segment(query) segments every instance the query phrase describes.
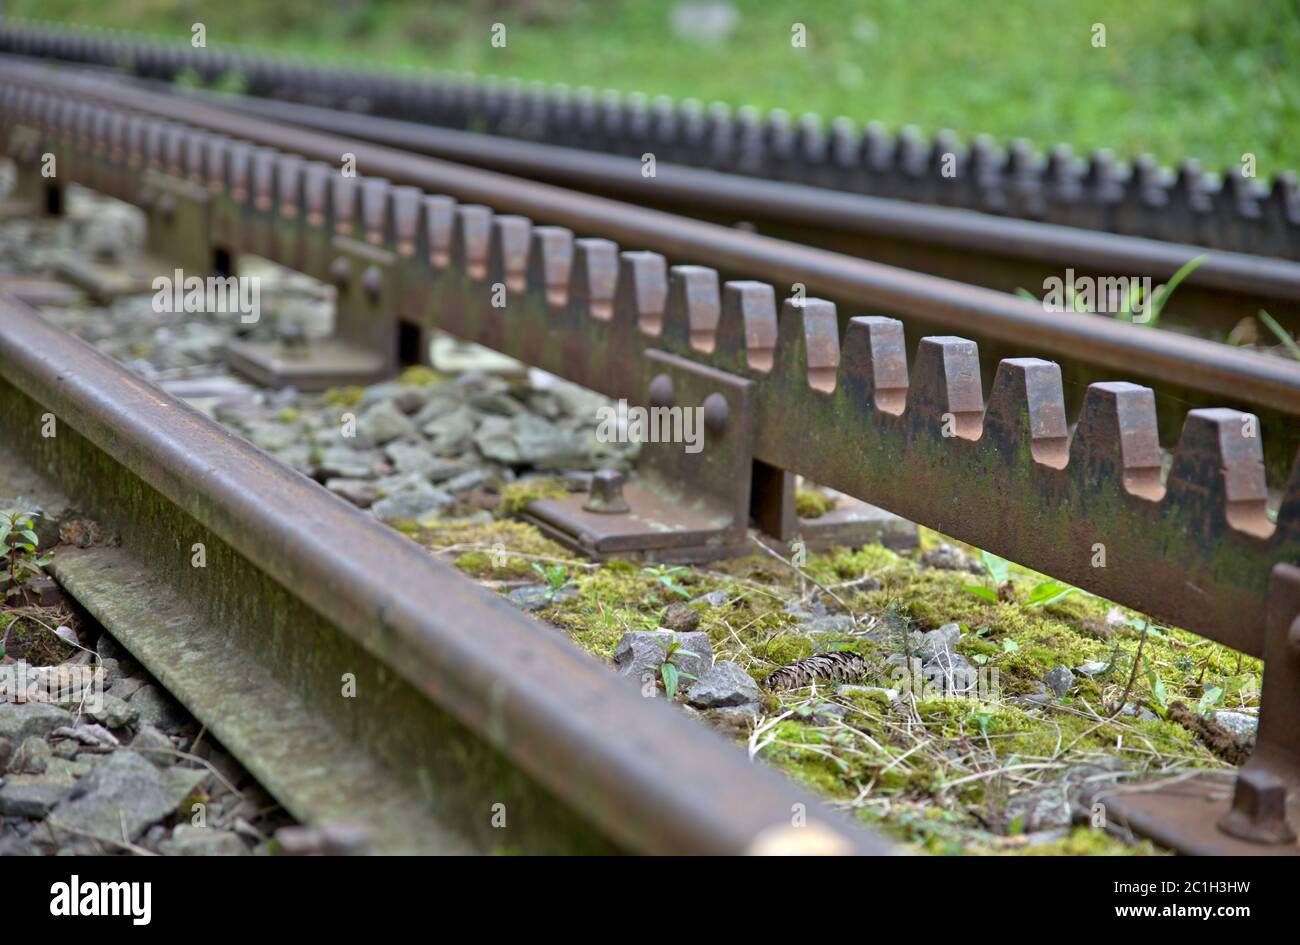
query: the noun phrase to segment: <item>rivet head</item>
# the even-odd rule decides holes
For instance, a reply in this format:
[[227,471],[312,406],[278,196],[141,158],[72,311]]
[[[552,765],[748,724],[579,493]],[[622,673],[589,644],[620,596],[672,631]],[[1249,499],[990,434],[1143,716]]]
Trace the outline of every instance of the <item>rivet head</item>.
[[382,287],[382,274],[376,266],[370,266],[365,271],[362,278],[362,287],[367,297],[372,301],[376,301],[379,297]]
[[629,507],[623,496],[624,474],[616,470],[600,470],[593,474],[588,499],[582,508],[586,511],[603,514],[615,514],[629,512]]
[[649,398],[651,407],[672,407],[675,397],[672,379],[666,374],[658,374],[651,382],[649,386]]
[[705,427],[713,435],[721,435],[725,430],[729,414],[728,404],[724,396],[718,392],[714,392],[705,399],[703,406],[703,414]]
[[330,276],[333,283],[340,289],[344,288],[350,279],[351,275],[351,263],[346,257],[339,257],[334,260],[330,268]]
[[159,215],[164,222],[171,222],[175,215],[176,206],[174,197],[170,194],[164,192],[158,199],[156,204]]

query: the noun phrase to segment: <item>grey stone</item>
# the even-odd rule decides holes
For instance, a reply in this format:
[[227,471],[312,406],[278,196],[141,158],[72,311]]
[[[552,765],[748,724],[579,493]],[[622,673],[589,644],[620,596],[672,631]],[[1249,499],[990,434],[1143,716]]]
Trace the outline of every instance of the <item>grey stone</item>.
[[1088,661],[1081,665],[1074,668],[1074,672],[1083,675],[1091,677],[1102,673],[1108,669],[1111,664],[1101,661]]
[[1247,713],[1225,710],[1219,710],[1214,713],[1214,721],[1223,728],[1240,740],[1248,740],[1255,737],[1258,729],[1258,717]]
[[707,717],[715,721],[738,722],[752,721],[757,718],[760,712],[760,705],[756,701],[739,705],[718,707],[708,711]]
[[159,852],[166,856],[242,856],[251,855],[248,845],[236,833],[185,824],[180,824],[174,829],[170,838],[161,842],[158,846]]
[[423,476],[428,475],[439,462],[439,458],[425,445],[404,440],[398,440],[388,444],[385,448],[385,453],[398,473]]
[[12,817],[43,818],[62,800],[77,783],[71,779],[50,777],[42,774],[15,774],[6,777],[0,789],[0,815]]
[[414,423],[389,400],[384,400],[365,410],[357,419],[358,438],[364,438],[366,442],[377,446],[381,446],[399,438],[412,435],[416,430]]
[[374,482],[362,479],[348,478],[331,478],[326,480],[324,484],[326,489],[360,508],[366,508],[373,504],[379,497],[380,489]]
[[47,740],[38,736],[28,736],[13,753],[8,763],[7,770],[12,773],[40,774],[45,773],[52,756],[51,746]]
[[319,462],[315,468],[315,476],[319,479],[367,479],[373,476],[381,457],[379,451],[367,450],[356,450],[340,447],[333,447],[323,451]]
[[77,779],[89,772],[98,758],[89,761],[75,760],[55,756],[48,759],[44,773],[51,778]]
[[[674,640],[681,644],[674,656],[673,661],[680,673],[699,679],[712,664],[713,657],[711,644],[707,634],[701,631],[678,633],[670,631],[629,631],[622,636],[614,651],[614,660],[619,674],[641,681],[647,678],[657,678],[659,668],[664,661],[668,650]],[[683,649],[693,655],[683,654]]]
[[412,519],[418,520],[437,513],[453,501],[453,496],[426,484],[407,488],[391,494],[373,503],[369,510],[377,517],[384,520]]
[[696,682],[689,689],[687,700],[692,706],[705,709],[741,705],[758,701],[759,693],[757,685],[745,670],[734,662],[724,660],[716,662],[701,674]]
[[138,716],[138,710],[129,703],[116,696],[105,693],[99,701],[98,707],[89,709],[87,713],[91,718],[110,729],[120,729],[133,723]]
[[689,602],[693,604],[704,603],[715,608],[724,605],[729,599],[728,592],[724,589],[716,589]]
[[105,658],[101,657],[99,662],[104,672],[104,683],[105,687],[109,687],[121,677],[121,665],[118,659],[110,658]]
[[478,420],[477,415],[469,407],[461,406],[424,422],[420,429],[431,441],[431,449],[437,454],[457,454],[465,452],[470,446]]
[[576,465],[584,465],[588,452],[577,435],[539,417],[524,413],[508,419],[490,415],[481,423],[473,438],[481,454],[487,458],[510,466],[530,466],[538,469],[560,471]]
[[920,562],[923,566],[943,570],[962,571],[981,575],[985,574],[985,569],[981,563],[969,557],[952,545],[945,543],[927,550],[921,555]]
[[130,748],[140,753],[153,764],[161,768],[169,767],[176,761],[175,746],[167,735],[150,725],[142,725],[130,744]]
[[73,724],[73,716],[67,711],[47,703],[31,702],[33,703],[0,703],[0,736],[9,739],[12,744],[19,745],[30,736],[49,737],[55,729]]
[[700,614],[684,603],[680,602],[675,602],[668,605],[661,625],[666,629],[678,632],[687,632],[694,631],[698,626],[700,619]]
[[140,723],[153,726],[167,732],[177,731],[189,721],[189,717],[183,708],[169,695],[159,688],[151,684],[145,684],[129,699],[129,705],[136,709]]
[[1074,685],[1075,677],[1071,670],[1063,665],[1058,665],[1046,674],[1042,682],[1057,696],[1065,696]]
[[539,611],[555,603],[565,601],[577,595],[577,589],[572,587],[564,587],[553,592],[546,585],[527,585],[512,590],[506,595],[507,599],[518,608],[527,611]]
[[472,490],[483,485],[491,478],[491,474],[485,469],[474,469],[461,473],[442,483],[442,488],[449,492],[456,494]]
[[914,631],[909,635],[909,642],[912,652],[926,664],[945,651],[953,651],[961,636],[960,624],[950,623],[935,630],[926,632]]
[[923,675],[927,684],[949,695],[963,695],[975,693],[978,682],[978,672],[965,656],[945,649],[923,665]]
[[818,633],[844,635],[851,635],[857,632],[858,624],[852,616],[845,614],[827,614],[829,615],[814,618],[804,621],[802,625],[807,633]]
[[106,693],[122,699],[127,700],[145,684],[145,680],[135,676],[123,676],[112,683]]
[[260,422],[248,425],[245,430],[245,435],[248,440],[258,447],[266,451],[274,453],[287,448],[299,441],[301,437],[300,431],[293,425],[280,422]]
[[71,793],[49,814],[56,825],[62,824],[103,840],[120,843],[124,831],[128,840],[135,840],[151,825],[173,814],[180,804],[207,776],[206,770],[182,768],[160,769],[138,754],[128,751],[118,751],[107,756],[79,781]]

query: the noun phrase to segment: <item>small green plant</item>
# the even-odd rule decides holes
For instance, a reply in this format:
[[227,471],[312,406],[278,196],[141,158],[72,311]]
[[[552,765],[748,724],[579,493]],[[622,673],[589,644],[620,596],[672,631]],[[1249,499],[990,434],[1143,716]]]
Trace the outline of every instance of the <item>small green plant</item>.
[[662,587],[684,599],[690,600],[691,593],[677,583],[676,578],[680,575],[689,573],[688,568],[681,566],[674,566],[659,565],[643,568],[643,573],[653,577]]
[[37,555],[39,539],[34,530],[34,521],[41,513],[24,509],[0,510],[0,551],[4,557],[5,598],[21,597],[25,583],[53,560],[53,554]]
[[[976,596],[993,603],[1012,600],[1014,588],[1010,571],[1010,563],[991,553],[980,550],[982,561],[992,580],[992,587],[979,584],[963,584],[963,589]],[[1058,581],[1048,580],[1035,584],[1025,602],[1025,606],[1030,608],[1047,606],[1060,600],[1078,589]]]
[[984,565],[992,580],[992,587],[980,584],[964,584],[962,589],[985,600],[995,603],[1009,599],[1011,589],[1010,564],[1006,560],[981,549],[980,554]]
[[1258,317],[1281,342],[1294,359],[1300,360],[1300,345],[1286,331],[1269,313],[1261,309],[1258,313]]
[[1206,689],[1198,703],[1197,710],[1198,714],[1204,716],[1208,716],[1222,701],[1224,694],[1224,689],[1220,686],[1215,685]]
[[[1115,316],[1116,320],[1153,327],[1157,325],[1164,307],[1175,290],[1190,274],[1203,264],[1207,256],[1203,254],[1190,260],[1178,269],[1166,284],[1158,287],[1153,291],[1150,298],[1144,298],[1142,281],[1135,278],[1130,281],[1128,292]],[[1069,286],[1064,286],[1065,300],[1073,311],[1085,314],[1096,314]],[[1039,302],[1038,298],[1021,286],[1015,293],[1028,301]],[[1134,319],[1145,303],[1144,318]]]
[[680,679],[684,678],[693,680],[697,677],[680,669],[674,661],[678,658],[683,656],[698,657],[694,652],[684,649],[676,634],[672,634],[670,639],[665,648],[665,654],[659,668],[659,674],[664,686],[665,692],[668,699],[673,699],[678,691]]
[[553,599],[562,591],[569,587],[576,586],[575,582],[569,578],[567,570],[562,564],[552,564],[544,565],[538,562],[533,562],[532,569],[539,575],[546,587],[545,594],[548,600]]

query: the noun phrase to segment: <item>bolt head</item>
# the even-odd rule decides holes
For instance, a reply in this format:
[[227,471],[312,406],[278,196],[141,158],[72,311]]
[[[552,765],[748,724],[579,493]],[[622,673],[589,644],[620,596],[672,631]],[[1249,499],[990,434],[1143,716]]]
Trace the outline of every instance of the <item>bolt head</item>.
[[343,289],[349,281],[351,274],[351,265],[349,260],[344,257],[339,257],[334,260],[330,268],[330,276],[332,281],[338,289]]
[[588,500],[583,507],[585,511],[603,514],[616,514],[629,512],[629,507],[623,496],[624,474],[617,470],[600,470],[593,474]]
[[718,436],[722,434],[726,427],[729,415],[729,409],[725,397],[720,393],[714,392],[705,399],[703,406],[703,416],[706,429],[713,435]]
[[651,382],[649,388],[649,399],[652,407],[672,407],[675,397],[672,379],[666,374],[659,374]]
[[366,295],[372,302],[378,300],[382,287],[383,277],[377,266],[370,266],[365,271],[362,278],[362,287]]

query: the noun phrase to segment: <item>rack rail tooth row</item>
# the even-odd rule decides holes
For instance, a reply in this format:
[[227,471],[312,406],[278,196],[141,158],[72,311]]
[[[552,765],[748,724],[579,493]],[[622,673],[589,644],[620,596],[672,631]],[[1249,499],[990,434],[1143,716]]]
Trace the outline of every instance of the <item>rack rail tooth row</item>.
[[669,266],[663,257],[551,227],[375,178],[345,178],[326,165],[68,95],[17,89],[0,96],[0,110],[10,142],[32,132],[56,152],[71,179],[146,207],[154,250],[198,263],[253,251],[340,285],[338,344],[392,366],[413,329],[442,328],[609,395],[652,406],[701,407],[705,421],[704,449],[695,456],[663,443],[647,449],[639,479],[624,489],[602,476],[587,499],[532,504],[533,518],[583,548],[693,557],[737,548],[751,517],[788,526],[788,478],[795,472],[1267,661],[1258,747],[1232,788],[1212,775],[1105,797],[1109,815],[1172,846],[1195,852],[1298,852],[1291,831],[1300,818],[1300,464],[1297,458],[1275,522],[1269,519],[1260,438],[1253,416],[1226,408],[1189,412],[1167,480],[1162,481],[1152,390],[1123,382],[1092,384],[1071,436],[1057,364],[1030,358],[1002,361],[985,404],[975,343],[956,337],[925,337],[909,371],[902,322],[878,316],[852,318],[842,338],[833,305],[817,299],[786,300],[778,317],[775,290],[762,282],[721,280],[706,266]]
[[[776,283],[805,285],[807,294],[833,299],[843,310],[881,312],[910,317],[927,328],[974,333],[985,347],[983,367],[991,373],[1000,358],[1033,353],[1060,358],[1068,401],[1075,411],[1088,382],[1122,376],[1153,385],[1164,428],[1173,429],[1188,408],[1223,405],[1258,410],[1262,426],[1269,431],[1265,459],[1276,478],[1285,477],[1300,439],[1300,428],[1291,420],[1300,410],[1300,363],[1166,331],[1154,331],[1105,317],[1046,312],[1042,305],[983,288],[721,226],[376,145],[335,134],[317,132],[101,80],[100,76],[74,75],[0,56],[0,66],[16,109],[65,108],[63,101],[94,101],[202,127],[208,131],[332,164],[351,151],[365,172],[471,203],[491,203],[495,208],[663,253],[675,262],[691,261],[711,264],[734,278],[759,274]],[[57,203],[58,182],[42,177],[35,140],[29,135],[16,147],[20,204]],[[1293,266],[1277,260],[1253,259],[1247,268],[1230,273],[1234,285],[1272,278],[1267,265]]]
[[[827,123],[813,114],[795,120],[781,110],[769,112],[640,95],[435,74],[418,78],[388,72],[335,69],[249,52],[194,47],[115,32],[0,23],[0,51],[123,68],[143,77],[171,80],[191,71],[209,82],[231,72],[245,77],[249,93],[540,142],[639,157],[648,151],[665,161],[852,192],[941,205],[1246,253],[1300,259],[1300,193],[1293,171],[1278,172],[1269,184],[1232,171],[1221,175],[1205,172],[1195,160],[1183,160],[1174,172],[1145,155],[1126,165],[1104,150],[1080,160],[1064,145],[1043,155],[1022,139],[1005,148],[983,135],[966,146],[950,131],[927,140],[910,127],[893,136],[875,123],[860,130],[846,117]],[[949,179],[938,173],[948,154],[953,156],[958,173]]]

